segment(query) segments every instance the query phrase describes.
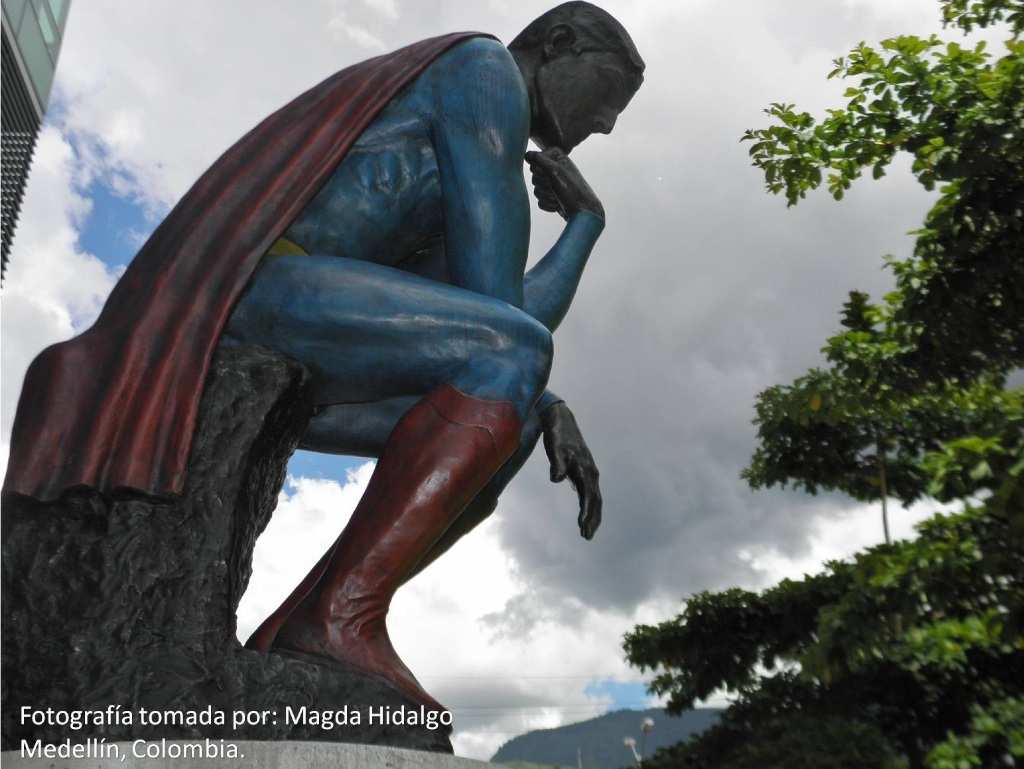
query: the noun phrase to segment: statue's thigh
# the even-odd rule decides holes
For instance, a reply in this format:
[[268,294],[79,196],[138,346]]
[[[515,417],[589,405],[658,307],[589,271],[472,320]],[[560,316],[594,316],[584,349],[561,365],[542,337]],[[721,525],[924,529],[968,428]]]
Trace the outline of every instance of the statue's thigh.
[[230,317],[224,334],[231,340],[258,344],[280,351],[306,365],[314,376],[318,404],[356,403],[423,394],[442,383],[479,356],[502,345],[502,336],[515,337],[523,313],[498,300],[391,268],[357,260],[322,256],[281,256],[268,258],[256,273]]

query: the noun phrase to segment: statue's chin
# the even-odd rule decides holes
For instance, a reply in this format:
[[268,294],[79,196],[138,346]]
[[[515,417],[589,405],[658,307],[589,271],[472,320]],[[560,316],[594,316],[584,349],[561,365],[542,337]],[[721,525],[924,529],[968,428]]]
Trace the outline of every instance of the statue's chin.
[[561,146],[559,133],[551,128],[549,121],[543,120],[541,125],[537,129],[531,136],[532,140],[542,151],[554,146]]
[[557,113],[547,101],[548,89],[540,89],[539,95],[539,107],[534,135],[530,138],[543,150],[555,146],[567,149],[564,133]]
[[547,150],[553,148],[559,148],[568,154],[570,150],[577,146],[579,142],[572,142],[560,132],[549,131],[530,136],[534,143],[542,150]]

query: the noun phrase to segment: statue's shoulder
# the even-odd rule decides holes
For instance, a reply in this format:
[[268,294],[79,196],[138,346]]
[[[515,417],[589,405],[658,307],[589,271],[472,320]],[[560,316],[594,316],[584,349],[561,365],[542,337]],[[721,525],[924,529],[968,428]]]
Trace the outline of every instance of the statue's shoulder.
[[478,36],[461,41],[439,57],[424,73],[424,83],[435,98],[444,102],[446,110],[462,108],[475,111],[493,106],[499,108],[506,121],[510,113],[521,113],[528,121],[529,111],[529,97],[520,71],[508,49],[499,41],[490,37]]
[[458,42],[439,58],[471,68],[486,68],[498,71],[511,69],[518,73],[518,69],[510,52],[500,41],[492,37],[479,35]]

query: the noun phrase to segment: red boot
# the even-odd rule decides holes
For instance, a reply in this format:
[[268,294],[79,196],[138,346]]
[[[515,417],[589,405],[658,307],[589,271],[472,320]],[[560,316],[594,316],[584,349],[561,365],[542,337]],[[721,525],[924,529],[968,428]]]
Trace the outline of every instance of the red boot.
[[318,593],[314,589],[326,570],[327,566],[340,538],[340,536],[328,549],[313,568],[280,606],[260,624],[246,642],[245,648],[260,651],[265,653],[270,651],[281,628],[288,618],[311,593]]
[[476,399],[446,385],[433,391],[405,414],[390,435],[365,492],[340,537],[289,598],[248,641],[249,648],[285,648],[325,657],[379,676],[431,709],[443,709],[426,693],[395,653],[387,633],[385,621],[391,598],[403,580],[518,446],[521,423],[511,403]]

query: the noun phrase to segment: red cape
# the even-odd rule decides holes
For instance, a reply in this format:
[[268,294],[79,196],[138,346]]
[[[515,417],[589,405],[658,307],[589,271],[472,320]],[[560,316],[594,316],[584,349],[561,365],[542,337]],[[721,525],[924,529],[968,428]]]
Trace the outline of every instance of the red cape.
[[107,492],[124,487],[156,495],[181,494],[200,398],[212,354],[232,309],[265,252],[325,182],[363,130],[405,85],[454,44],[482,33],[465,32],[432,38],[343,69],[265,119],[222,155],[192,187],[148,239],[113,290],[95,324],[79,336],[47,348],[32,363],[26,375],[13,428],[10,459],[3,490],[52,501],[70,487],[85,486]]

